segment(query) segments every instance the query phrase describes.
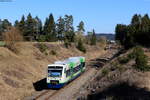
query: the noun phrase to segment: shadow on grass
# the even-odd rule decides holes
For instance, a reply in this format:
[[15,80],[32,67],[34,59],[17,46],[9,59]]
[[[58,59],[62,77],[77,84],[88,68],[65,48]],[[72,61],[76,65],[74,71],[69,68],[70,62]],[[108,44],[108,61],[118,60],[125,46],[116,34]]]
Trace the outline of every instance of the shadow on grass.
[[108,88],[105,90],[99,93],[88,95],[88,96],[87,100],[150,100],[150,92],[145,90],[145,89],[136,88],[135,86],[130,86],[126,83],[122,83],[118,85],[113,85]]
[[46,78],[44,78],[34,83],[33,84],[35,90],[37,91],[41,91],[47,89],[48,89],[46,81]]
[[48,88],[48,86],[46,82],[46,78],[44,78],[34,83],[33,84],[35,90],[37,91],[48,90],[48,89],[55,90],[59,90],[59,88]]

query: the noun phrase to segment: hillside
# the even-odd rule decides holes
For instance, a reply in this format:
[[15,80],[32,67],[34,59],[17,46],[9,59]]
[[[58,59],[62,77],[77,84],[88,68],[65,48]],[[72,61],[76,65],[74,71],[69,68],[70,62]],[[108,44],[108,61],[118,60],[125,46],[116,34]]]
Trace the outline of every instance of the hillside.
[[86,47],[87,49],[87,53],[85,54],[76,49],[77,48],[73,45],[69,48],[68,49],[63,46],[65,45],[58,43],[43,43],[47,45],[47,47],[48,47],[46,51],[48,53],[42,53],[39,49],[39,43],[34,43],[24,42],[26,43],[21,43],[19,49],[18,47],[19,52],[20,53],[16,54],[4,47],[0,47],[0,93],[0,99],[3,100],[12,100],[21,99],[32,94],[35,90],[33,86],[33,83],[37,82],[37,81],[42,79],[46,77],[46,75],[47,65],[54,62],[54,61],[61,60],[73,56],[85,56],[87,60],[87,61],[94,58],[98,57],[101,54],[105,52],[102,45],[98,44],[96,45],[98,46],[91,46],[87,45]]
[[[150,73],[149,71],[143,72],[136,69],[135,68],[135,61],[136,60],[132,59],[127,62],[124,61],[126,60],[121,60],[122,58],[125,59],[125,56],[126,58],[129,53],[130,55],[131,50],[130,50],[125,53],[120,54],[119,57],[117,57],[111,61],[102,68],[99,71],[95,76],[95,78],[88,83],[87,84],[87,85],[80,89],[79,95],[77,100],[149,100],[150,96],[150,83],[149,76],[150,78]],[[146,54],[150,59],[150,54],[149,50],[146,49],[145,55]]]
[[115,34],[109,33],[96,33],[96,37],[98,38],[103,37],[105,37],[109,40],[115,40]]

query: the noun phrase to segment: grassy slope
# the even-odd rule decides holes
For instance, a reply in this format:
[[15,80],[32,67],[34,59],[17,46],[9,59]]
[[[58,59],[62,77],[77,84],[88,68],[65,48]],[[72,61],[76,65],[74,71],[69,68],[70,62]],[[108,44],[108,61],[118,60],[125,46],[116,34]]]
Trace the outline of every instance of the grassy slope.
[[[109,100],[130,100],[131,98],[135,100],[149,100],[150,96],[150,81],[149,76],[150,78],[150,72],[142,72],[138,71],[133,67],[135,63],[135,61],[134,60],[130,60],[129,62],[124,64],[120,64],[118,61],[118,58],[115,58],[115,59],[101,69],[95,77],[96,77],[92,82],[88,83],[87,87],[84,87],[84,90],[80,92],[85,94],[79,94],[79,98],[85,98],[88,100],[93,100],[106,99],[106,98]],[[129,52],[120,55],[120,57],[125,57]],[[150,53],[149,51],[145,53],[150,59]]]
[[6,100],[4,99],[11,100],[21,98],[30,94],[35,91],[32,84],[37,81],[41,79],[46,77],[46,73],[47,65],[57,60],[62,60],[69,57],[74,56],[85,56],[87,60],[94,58],[100,55],[100,53],[102,53],[104,52],[102,48],[98,45],[98,46],[89,47],[91,46],[86,46],[87,50],[87,53],[85,54],[79,51],[73,46],[68,49],[65,48],[62,44],[56,43],[47,43],[48,47],[48,52],[50,52],[52,50],[56,51],[57,54],[56,55],[52,55],[50,54],[47,56],[39,51],[39,49],[34,45],[37,43],[21,43],[20,47],[18,48],[20,52],[17,54],[15,54],[6,48],[2,47],[0,47],[0,99]]

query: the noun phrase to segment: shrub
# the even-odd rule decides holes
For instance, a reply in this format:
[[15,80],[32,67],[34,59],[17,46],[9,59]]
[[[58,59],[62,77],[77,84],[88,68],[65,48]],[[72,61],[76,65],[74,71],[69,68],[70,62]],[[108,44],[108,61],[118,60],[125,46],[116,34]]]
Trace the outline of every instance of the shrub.
[[65,38],[64,43],[65,47],[68,48],[70,44],[68,40],[66,39]]
[[135,56],[135,52],[130,52],[132,53],[129,53],[127,57],[130,59],[135,59],[136,55]]
[[46,44],[42,43],[39,44],[39,49],[42,53],[46,52],[46,51],[48,48]]
[[117,70],[122,71],[124,69],[123,66],[116,62],[113,62],[110,64],[111,66],[110,70],[113,71],[119,69]]
[[109,70],[105,68],[103,69],[102,70],[102,75],[105,76],[109,73]]
[[149,71],[150,69],[150,67],[148,65],[148,58],[144,53],[144,49],[143,51],[142,47],[137,46],[136,48],[135,46],[133,53],[134,51],[135,56],[136,68],[142,71]]
[[0,42],[0,47],[4,47],[5,46],[5,42],[1,41]]
[[46,40],[46,36],[44,35],[40,35],[38,39],[39,42],[45,42]]
[[58,54],[55,52],[57,51],[51,50],[50,54],[54,55]]
[[2,37],[5,43],[5,46],[12,51],[16,53],[18,53],[17,46],[19,45],[17,43],[23,40],[23,36],[19,33],[21,33],[17,28],[13,27],[8,27],[7,31],[5,31],[2,35]]
[[128,63],[130,59],[129,57],[120,57],[118,58],[119,62],[119,63],[124,64]]
[[81,39],[80,38],[76,47],[77,49],[85,53],[86,53],[86,48],[85,48]]

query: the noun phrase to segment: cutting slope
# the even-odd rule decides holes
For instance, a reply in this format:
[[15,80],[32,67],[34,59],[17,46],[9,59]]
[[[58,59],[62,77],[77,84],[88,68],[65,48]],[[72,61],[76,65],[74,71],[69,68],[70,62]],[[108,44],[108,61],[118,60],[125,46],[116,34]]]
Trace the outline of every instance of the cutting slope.
[[46,55],[39,50],[36,45],[38,44],[36,43],[30,43],[26,42],[28,43],[21,43],[20,47],[18,48],[20,53],[16,54],[12,52],[6,48],[2,47],[0,47],[0,99],[8,99],[6,100],[20,99],[28,95],[32,95],[30,94],[35,91],[33,87],[33,83],[45,77],[46,75],[46,69],[48,64],[52,63],[57,60],[62,60],[72,56],[85,56],[87,60],[95,58],[101,54],[99,53],[104,53],[103,48],[97,45],[98,46],[86,46],[87,50],[87,53],[85,54],[79,51],[74,47],[76,46],[71,46],[70,48],[66,49],[62,44],[54,43],[46,43],[46,44],[48,47],[48,51],[51,52],[52,50],[56,52],[57,53],[55,55],[51,55],[53,54]]

